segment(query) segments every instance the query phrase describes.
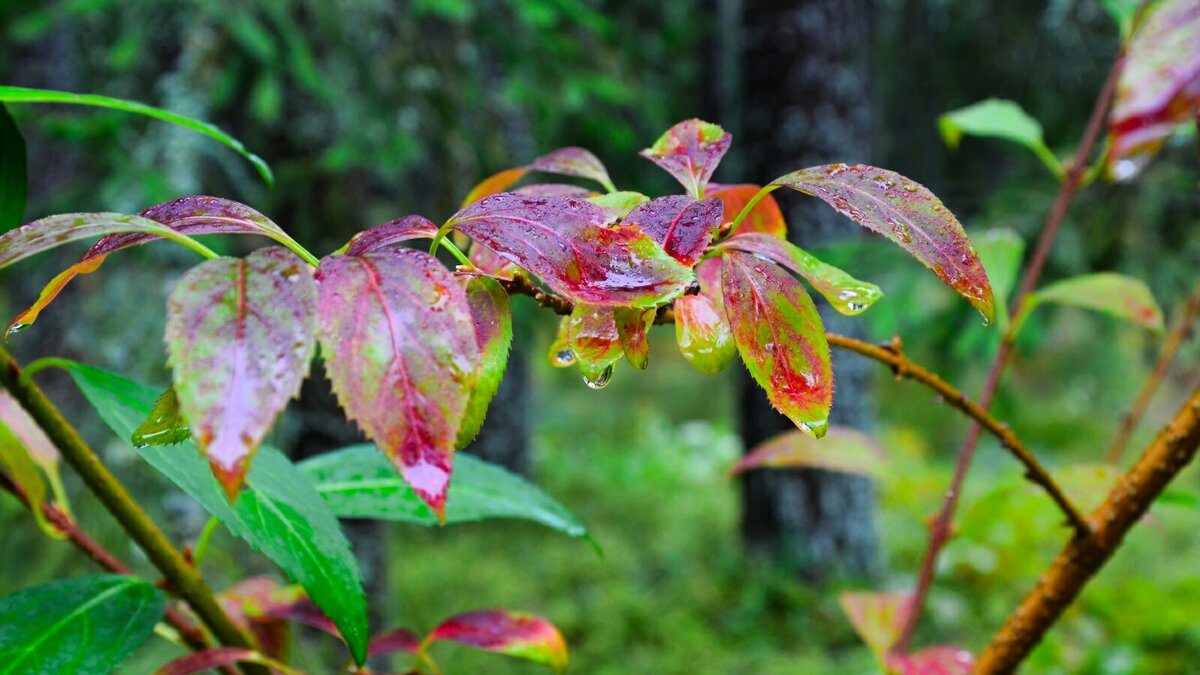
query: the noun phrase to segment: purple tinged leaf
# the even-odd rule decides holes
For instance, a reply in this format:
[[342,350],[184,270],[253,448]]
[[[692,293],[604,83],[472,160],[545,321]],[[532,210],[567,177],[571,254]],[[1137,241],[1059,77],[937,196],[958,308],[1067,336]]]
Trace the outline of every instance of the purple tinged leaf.
[[595,181],[611,192],[616,191],[604,165],[592,152],[580,147],[566,147],[554,151],[536,159],[526,167],[530,170],[588,179]]
[[[0,466],[5,468],[10,478],[24,490],[31,512],[40,528],[49,536],[61,540],[65,535],[46,518],[41,506],[49,497],[47,482],[59,507],[65,514],[70,515],[70,507],[63,489],[59,469],[59,452],[40,427],[8,392],[0,389]],[[37,470],[44,472],[45,480]]]
[[46,518],[42,508],[47,498],[47,486],[45,480],[39,471],[30,451],[24,442],[8,425],[5,420],[0,419],[0,469],[21,489],[33,515],[38,525],[46,534],[61,540],[65,535],[61,532]]
[[208,261],[192,269],[177,283],[168,300],[166,339],[174,374],[174,386],[183,416],[190,422],[193,436],[232,502],[243,480],[250,458],[272,425],[275,418],[297,392],[308,371],[313,352],[316,291],[310,268],[291,252],[275,247],[256,251],[244,259],[220,258]]
[[368,657],[373,657],[400,652],[412,654],[419,654],[421,645],[421,639],[415,632],[402,628],[394,628],[377,635],[371,639],[368,645]]
[[816,468],[832,471],[876,477],[880,477],[887,463],[887,456],[874,438],[855,429],[838,426],[831,426],[825,438],[818,441],[798,431],[786,432],[769,439],[755,448],[732,467],[729,473],[738,474],[752,469],[767,468]]
[[551,365],[557,368],[566,368],[575,364],[577,359],[570,343],[570,316],[562,316],[555,337],[547,353],[547,358]]
[[475,244],[470,246],[468,258],[476,267],[480,271],[492,277],[499,279],[512,280],[522,269],[508,260],[501,257],[489,249],[481,245]]
[[764,389],[772,405],[808,434],[818,438],[824,435],[832,402],[833,382],[829,350],[820,316],[802,285],[786,271],[769,262],[739,251],[729,251],[722,257],[722,283],[725,309],[731,324],[734,340],[743,361],[752,376]]
[[620,339],[621,347],[626,358],[636,369],[645,369],[648,365],[648,358],[650,345],[648,332],[654,321],[657,314],[657,309],[617,308],[614,312],[614,318]]
[[346,412],[391,459],[414,490],[442,519],[456,439],[476,376],[480,355],[467,295],[459,281],[432,256],[412,249],[392,248],[355,256],[335,255],[323,259],[317,272],[319,290],[319,339],[334,392]]
[[841,269],[825,263],[809,253],[785,240],[766,233],[743,233],[739,230],[738,234],[721,243],[720,247],[751,253],[776,263],[803,277],[842,314],[854,315],[866,310],[883,295],[878,286],[855,279]]
[[567,645],[558,629],[544,619],[528,614],[503,610],[484,610],[457,615],[442,622],[428,635],[427,642],[451,641],[489,651],[524,659],[546,665],[558,672],[566,671],[569,660]]
[[579,198],[588,198],[596,193],[591,190],[574,185],[558,183],[542,183],[540,184],[533,184],[516,188],[513,192],[520,194],[539,196],[572,197]]
[[593,389],[604,388],[611,379],[615,364],[621,357],[623,353],[619,331],[615,319],[615,310],[610,307],[601,307],[579,303],[575,305],[568,321],[569,344],[578,364],[585,383]]
[[218,595],[217,599],[222,608],[238,627],[252,635],[258,648],[268,657],[281,658],[287,650],[291,634],[290,625],[284,615],[299,602],[309,602],[302,588],[295,586],[282,587],[273,579],[266,577],[252,577],[243,580]]
[[894,172],[865,165],[835,164],[804,169],[786,175],[772,182],[819,198],[853,221],[892,240],[927,266],[935,275],[965,298],[990,322],[994,319],[994,300],[987,276],[967,236],[955,216],[926,188]]
[[475,438],[483,424],[489,404],[496,394],[506,370],[513,334],[512,317],[509,297],[501,285],[494,279],[484,276],[473,276],[465,280],[465,290],[481,360],[475,384],[471,391],[465,414],[457,435],[456,448],[463,448]]
[[651,307],[680,295],[693,277],[692,271],[669,256],[637,227],[612,225],[613,217],[604,209],[579,198],[537,197],[505,193],[485,198],[461,211],[449,220],[446,227],[462,232],[500,256],[537,276],[553,290],[577,303],[610,306]]
[[653,199],[632,210],[624,220],[625,224],[636,225],[662,246],[666,252],[684,265],[693,267],[712,239],[714,230],[720,227],[724,208],[721,201],[715,198],[699,201],[684,195],[672,195]]
[[905,655],[893,654],[887,656],[887,669],[895,675],[970,675],[976,661],[971,653],[961,648],[943,645],[927,648],[917,653]]
[[901,634],[912,602],[912,595],[907,593],[885,592],[844,592],[839,595],[839,601],[849,621],[865,644],[872,650],[881,665],[885,664],[888,653]]
[[300,673],[252,649],[236,647],[212,647],[177,658],[154,671],[154,675],[192,675],[224,666],[229,666],[241,663],[252,663],[268,666],[271,671],[283,675]]
[[60,457],[56,447],[37,423],[7,391],[0,390],[0,421],[6,425],[26,447],[34,461],[45,471],[57,471]]
[[417,239],[433,239],[437,233],[438,227],[427,219],[418,215],[409,215],[355,234],[344,250],[346,255],[360,255],[406,241]]
[[1200,106],[1200,3],[1195,0],[1162,0],[1150,9],[1144,21],[1131,38],[1118,84],[1110,122],[1111,149],[1108,158],[1108,170],[1115,180],[1128,180],[1136,176],[1179,125],[1194,119]]
[[[675,320],[677,344],[686,361],[702,374],[713,375],[722,371],[737,353],[731,329],[723,309],[719,308],[710,296],[702,294],[683,296],[675,301]],[[719,260],[714,260],[717,264],[719,271]]]
[[113,234],[136,233],[143,235],[171,235],[176,234],[170,228],[143,217],[114,213],[78,213],[51,216],[37,220],[0,235],[0,269],[26,258],[70,242]]
[[640,154],[668,172],[682,184],[690,196],[703,199],[706,186],[717,166],[729,147],[732,137],[719,126],[696,119],[691,119],[677,124],[667,131],[649,148],[643,150]]

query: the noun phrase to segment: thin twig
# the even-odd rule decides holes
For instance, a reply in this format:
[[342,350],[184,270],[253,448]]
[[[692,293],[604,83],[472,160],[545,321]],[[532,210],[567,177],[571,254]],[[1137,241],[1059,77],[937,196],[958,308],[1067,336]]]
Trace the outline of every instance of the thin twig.
[[1123,420],[1121,425],[1108,450],[1107,461],[1112,464],[1118,463],[1133,433],[1149,405],[1151,400],[1164,379],[1177,353],[1189,335],[1193,325],[1200,314],[1200,289],[1197,289],[1186,301],[1179,318],[1164,342],[1161,353],[1151,372]]
[[1094,536],[1071,539],[1030,593],[1010,615],[1004,625],[981,655],[975,666],[975,673],[1008,673],[1013,671],[1037,644],[1092,577],[1118,548],[1127,532],[1140,521],[1149,507],[1181,470],[1192,461],[1200,444],[1200,389],[1197,389],[1147,448],[1136,463],[1110,491],[1106,499],[1089,517]]
[[[1060,189],[1039,235],[1034,252],[1024,273],[1009,315],[1011,320],[1019,314],[1026,298],[1037,286],[1055,239],[1088,165],[1113,96],[1124,61],[1124,47],[1115,59],[1094,105],[1086,128],[1076,153],[1066,172]],[[930,537],[904,627],[892,651],[905,654],[909,649],[935,572],[938,555],[949,538],[954,513],[981,434],[980,426],[972,424],[958,453],[953,476],[938,515],[930,526]],[[990,366],[978,403],[984,408],[990,407],[1012,350],[1011,335],[1003,339]],[[1139,13],[1145,10],[1149,0],[1143,0]]]

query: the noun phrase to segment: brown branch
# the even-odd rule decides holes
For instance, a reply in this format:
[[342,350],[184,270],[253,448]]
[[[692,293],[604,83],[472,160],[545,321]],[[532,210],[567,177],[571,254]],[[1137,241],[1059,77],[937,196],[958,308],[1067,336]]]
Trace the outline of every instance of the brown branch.
[[1136,427],[1161,383],[1164,379],[1176,355],[1190,333],[1192,326],[1200,315],[1200,288],[1187,299],[1178,321],[1169,334],[1162,347],[1162,352],[1134,402],[1124,418],[1121,425],[1108,450],[1107,461],[1113,464],[1118,463]]
[[[132,575],[131,569],[119,560],[110,552],[84,532],[63,511],[49,503],[43,503],[41,509],[47,520],[60,530],[73,545],[99,566],[115,574]],[[172,607],[167,607],[165,617],[168,623],[176,629],[181,637],[190,648],[197,651],[205,649],[210,646],[202,630],[193,625]],[[25,490],[8,476],[0,472],[0,489],[12,493],[20,503],[28,509],[32,509]]]
[[[1019,314],[1026,297],[1037,285],[1060,227],[1079,187],[1100,134],[1107,111],[1113,97],[1124,61],[1123,47],[1114,60],[1101,91],[1096,100],[1078,149],[1064,176],[1060,189],[1039,235],[1035,249],[1012,303],[1011,320]],[[938,555],[949,538],[954,513],[981,434],[980,426],[973,424],[969,429],[957,457],[953,477],[938,515],[930,527],[930,538],[918,577],[910,610],[900,636],[893,648],[895,652],[904,653],[909,650],[935,572]],[[990,366],[979,401],[983,409],[990,407],[1012,350],[1011,336],[1005,336]],[[1143,0],[1138,13],[1144,12],[1150,0]]]
[[980,657],[975,667],[976,673],[1007,673],[1013,671],[1042,638],[1096,572],[1104,565],[1121,543],[1124,536],[1140,519],[1170,481],[1193,459],[1200,444],[1200,389],[1197,389],[1147,448],[1137,462],[1110,491],[1107,498],[1088,518],[1094,533],[1092,537],[1074,539],[1067,544],[1035,587],[1011,615]]

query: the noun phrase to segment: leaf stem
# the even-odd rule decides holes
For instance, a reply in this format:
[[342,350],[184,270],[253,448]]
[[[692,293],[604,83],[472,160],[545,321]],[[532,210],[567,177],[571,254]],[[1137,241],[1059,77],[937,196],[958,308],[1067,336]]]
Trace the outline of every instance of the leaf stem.
[[210,516],[201,531],[193,548],[191,557],[193,564],[198,567],[201,563],[206,553],[212,537],[219,526],[219,521],[214,517]]
[[203,244],[191,237],[172,230],[169,234],[166,232],[161,233],[164,238],[175,242],[181,244],[208,259],[214,259],[221,256]]
[[723,239],[733,235],[736,230],[757,204],[766,196],[781,186],[776,184],[769,184],[760,189],[747,203],[725,232]]
[[298,242],[285,233],[283,237],[273,236],[274,240],[283,245],[295,253],[307,263],[314,268],[319,266],[320,260],[316,257]]
[[461,249],[448,238],[441,238],[440,243],[441,247],[451,253],[461,264],[473,269],[476,267],[472,261],[467,257]]
[[4,347],[0,345],[0,382],[38,424],[54,444],[65,461],[73,467],[87,486],[121,525],[128,535],[146,554],[148,559],[162,574],[171,591],[186,601],[222,644],[249,648],[252,643],[237,627],[220,607],[207,583],[197,569],[186,561],[127,491],[36,384],[23,375],[21,368]]

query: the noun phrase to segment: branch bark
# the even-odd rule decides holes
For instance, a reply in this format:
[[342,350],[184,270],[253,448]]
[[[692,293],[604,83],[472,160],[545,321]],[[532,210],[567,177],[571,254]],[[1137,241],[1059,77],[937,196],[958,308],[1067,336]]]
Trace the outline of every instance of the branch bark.
[[975,673],[1011,673],[1042,638],[1091,578],[1107,561],[1119,546],[1127,532],[1139,521],[1151,504],[1178,473],[1193,460],[1200,445],[1200,389],[1197,389],[1147,448],[1139,459],[1110,492],[1107,499],[1088,517],[1094,536],[1074,539],[1067,544],[1031,592],[1010,616],[976,663]]

